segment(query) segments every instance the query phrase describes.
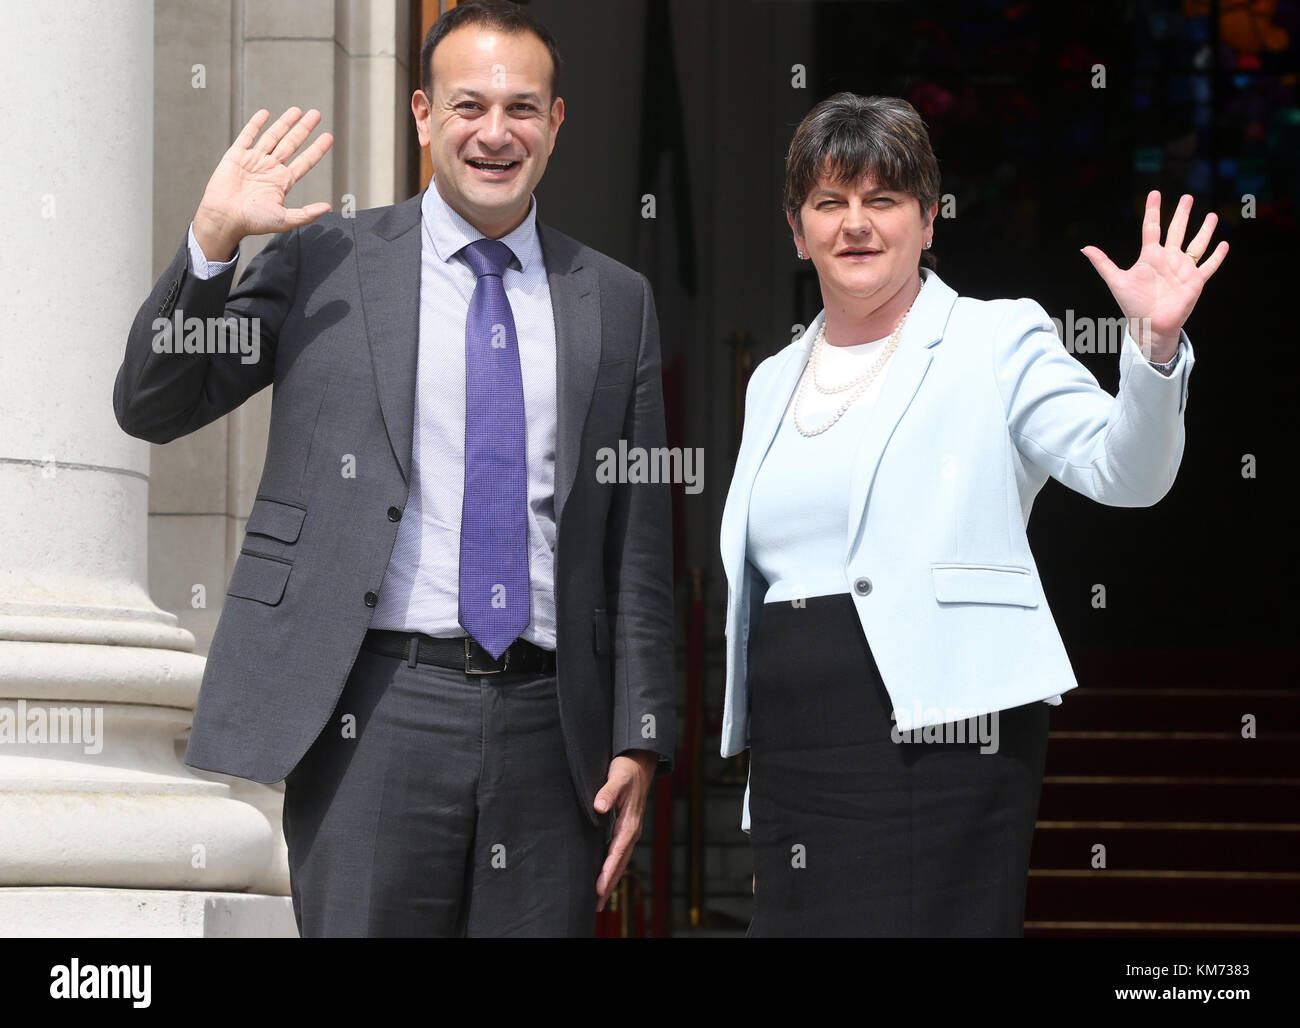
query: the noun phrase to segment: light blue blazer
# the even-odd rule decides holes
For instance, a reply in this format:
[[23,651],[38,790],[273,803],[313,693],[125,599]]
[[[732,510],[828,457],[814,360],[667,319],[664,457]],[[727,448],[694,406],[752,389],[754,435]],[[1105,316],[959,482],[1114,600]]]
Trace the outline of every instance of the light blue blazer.
[[[852,598],[902,732],[1056,697],[1077,685],[1028,544],[1026,527],[1034,499],[1049,476],[1101,503],[1124,507],[1152,506],[1169,491],[1182,458],[1188,377],[1195,359],[1185,332],[1180,339],[1180,362],[1168,377],[1152,368],[1126,331],[1120,348],[1120,392],[1112,397],[1065,347],[1043,308],[1031,299],[982,301],[959,296],[935,274],[923,268],[923,286],[904,325],[878,400],[851,463],[849,530],[843,542],[843,585]],[[749,498],[759,466],[780,425],[825,315],[824,310],[800,337],[754,369],[747,392],[742,441],[722,519],[720,547],[728,583],[726,679],[721,748],[723,757],[741,753],[749,745],[747,655],[750,632],[759,624],[765,583],[746,556]],[[749,828],[748,787],[741,827]]]

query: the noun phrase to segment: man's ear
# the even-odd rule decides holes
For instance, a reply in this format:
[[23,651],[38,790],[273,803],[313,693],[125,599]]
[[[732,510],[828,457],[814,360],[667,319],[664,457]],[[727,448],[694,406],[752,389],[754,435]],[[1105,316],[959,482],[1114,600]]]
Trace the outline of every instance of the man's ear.
[[565,105],[562,97],[556,97],[552,104],[550,116],[551,122],[551,132],[550,147],[548,154],[553,152],[554,147],[559,129],[565,118]]
[[425,149],[430,145],[431,137],[431,107],[429,99],[422,90],[417,89],[412,95],[411,106],[416,125],[418,139],[421,149]]

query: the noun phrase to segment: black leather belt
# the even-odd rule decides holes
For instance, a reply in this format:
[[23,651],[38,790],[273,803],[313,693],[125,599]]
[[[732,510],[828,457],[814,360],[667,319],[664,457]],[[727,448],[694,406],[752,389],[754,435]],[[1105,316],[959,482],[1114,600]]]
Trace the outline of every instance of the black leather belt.
[[372,629],[367,631],[362,643],[363,647],[374,652],[406,660],[412,664],[421,663],[464,671],[468,675],[484,675],[506,673],[526,673],[555,674],[555,654],[521,638],[515,640],[496,661],[476,640],[469,637],[438,638],[419,633]]

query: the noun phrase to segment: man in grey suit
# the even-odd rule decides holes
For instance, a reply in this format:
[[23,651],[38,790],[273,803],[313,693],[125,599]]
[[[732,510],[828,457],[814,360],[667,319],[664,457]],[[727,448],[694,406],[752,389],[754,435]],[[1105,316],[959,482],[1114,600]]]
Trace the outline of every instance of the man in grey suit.
[[[274,387],[266,464],[207,663],[186,758],[189,765],[269,783],[283,779],[294,911],[302,935],[589,935],[638,838],[651,779],[671,765],[675,732],[669,487],[597,480],[598,451],[620,444],[652,452],[665,444],[656,312],[646,278],[537,221],[534,196],[565,113],[555,88],[560,58],[551,34],[522,8],[495,0],[474,0],[443,15],[426,37],[412,112],[435,169],[432,187],[402,203],[341,218],[322,203],[289,210],[284,196],[332,145],[327,133],[299,152],[321,116],[292,108],[266,130],[268,111],[256,113],[214,171],[185,241],[136,316],[113,394],[118,423],[131,435],[163,444],[218,419],[268,384]],[[232,290],[240,239],[275,233]],[[225,329],[172,340],[193,319]],[[256,360],[226,344],[237,335],[258,340]]]

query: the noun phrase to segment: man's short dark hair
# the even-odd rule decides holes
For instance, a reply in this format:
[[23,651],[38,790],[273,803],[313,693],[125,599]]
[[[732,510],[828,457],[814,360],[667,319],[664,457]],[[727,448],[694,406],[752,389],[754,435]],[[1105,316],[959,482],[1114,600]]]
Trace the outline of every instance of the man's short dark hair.
[[432,59],[435,48],[450,32],[465,26],[474,25],[509,33],[531,33],[546,46],[552,61],[550,88],[552,101],[557,97],[561,59],[556,40],[550,32],[530,11],[511,0],[467,0],[444,13],[435,20],[425,38],[421,51],[421,80],[423,92],[432,100]]

